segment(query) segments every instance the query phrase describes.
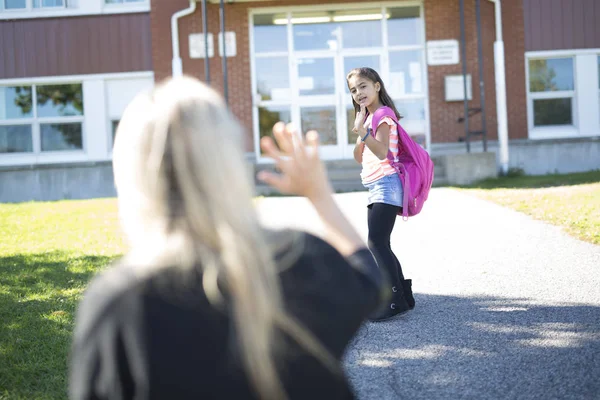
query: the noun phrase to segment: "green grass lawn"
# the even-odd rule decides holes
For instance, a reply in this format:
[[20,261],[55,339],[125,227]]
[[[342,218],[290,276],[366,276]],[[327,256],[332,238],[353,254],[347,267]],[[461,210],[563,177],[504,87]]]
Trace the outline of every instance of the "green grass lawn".
[[67,377],[67,359],[76,305],[91,276],[109,263],[125,250],[118,226],[116,200],[112,199],[87,201],[71,201],[44,203],[0,204],[0,399],[66,399]]
[[477,196],[525,213],[535,218],[564,228],[566,232],[580,239],[596,244],[600,244],[600,171],[561,175],[525,176],[507,177],[484,181],[464,190]]
[[[66,399],[67,377],[67,358],[77,303],[91,276],[104,267],[125,251],[124,241],[119,229],[116,199],[41,203],[0,204],[0,399]],[[461,189],[564,227],[573,234],[592,243],[600,244],[600,172],[557,176],[505,178],[482,182],[475,187]]]

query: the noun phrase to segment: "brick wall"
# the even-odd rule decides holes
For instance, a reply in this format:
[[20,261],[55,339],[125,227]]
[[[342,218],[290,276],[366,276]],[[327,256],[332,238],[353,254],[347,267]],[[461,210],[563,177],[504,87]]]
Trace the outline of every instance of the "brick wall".
[[[264,7],[321,4],[313,0],[226,4],[226,30],[236,32],[237,56],[227,60],[229,102],[233,112],[248,130],[246,149],[252,152],[252,102],[248,23],[248,10],[252,7]],[[523,15],[521,0],[503,0],[504,25],[509,119],[509,134],[511,138],[527,137],[524,68],[524,48]],[[456,142],[460,136],[464,136],[464,125],[457,122],[457,118],[464,114],[462,102],[448,103],[444,101],[444,76],[448,74],[462,74],[462,68],[460,64],[449,66],[433,66],[428,68],[430,118],[432,143]],[[171,63],[172,55],[170,18],[174,12],[188,7],[188,0],[152,0],[151,16],[153,44],[153,59],[156,80],[161,80],[171,74]],[[481,0],[484,61],[484,71],[488,137],[493,140],[497,137],[495,105],[495,91],[493,45],[495,39],[494,8],[490,1]],[[460,39],[460,25],[459,0],[424,0],[426,40]],[[179,19],[180,49],[184,73],[204,80],[204,59],[189,59],[188,34],[202,32],[201,8],[199,3],[195,14]],[[479,96],[476,25],[474,0],[466,0],[465,14],[467,43],[467,72],[473,76],[473,100],[470,107],[478,107],[480,103]],[[222,61],[215,48],[216,56],[209,60],[211,85],[222,93],[223,87]],[[216,36],[219,31],[219,6],[214,4],[208,4],[208,28],[215,36],[215,47],[217,44]],[[480,116],[471,119],[472,130],[481,129]],[[354,0],[338,0],[327,3],[350,3]]]
[[[511,139],[527,137],[525,85],[523,12],[521,0],[503,1],[503,32],[505,47],[508,118],[508,130]],[[464,125],[457,123],[457,118],[465,114],[463,102],[452,102],[448,103],[444,101],[444,76],[450,74],[462,74],[462,64],[445,66],[428,66],[430,116],[432,143],[456,142],[458,137],[464,136]],[[485,93],[486,127],[490,141],[497,139],[497,123],[494,63],[495,19],[494,5],[490,1],[481,0],[483,74]],[[424,4],[427,40],[460,39],[460,12],[459,1],[425,0]],[[465,0],[465,18],[467,73],[472,74],[472,87],[473,95],[470,107],[480,107],[479,72],[477,53],[477,34],[475,0]],[[469,121],[471,130],[481,130],[481,115],[476,115]]]
[[506,69],[507,100],[508,130],[510,139],[528,138],[527,115],[526,84],[525,67],[525,41],[523,9],[523,0],[502,0],[503,33],[503,37],[505,49]]

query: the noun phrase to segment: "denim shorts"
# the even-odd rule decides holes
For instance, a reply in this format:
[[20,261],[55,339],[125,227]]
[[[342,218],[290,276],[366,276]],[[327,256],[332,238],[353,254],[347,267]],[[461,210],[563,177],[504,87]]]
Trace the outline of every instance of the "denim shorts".
[[397,174],[385,176],[373,182],[366,184],[362,184],[369,190],[368,201],[368,205],[375,203],[383,203],[401,207],[403,202],[403,188],[400,180]]

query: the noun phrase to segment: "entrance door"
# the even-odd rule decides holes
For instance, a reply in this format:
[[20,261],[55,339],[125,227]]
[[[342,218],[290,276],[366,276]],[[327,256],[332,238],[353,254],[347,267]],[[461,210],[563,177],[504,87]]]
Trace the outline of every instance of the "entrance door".
[[380,50],[375,49],[361,52],[349,51],[302,52],[297,54],[294,62],[297,76],[296,81],[297,92],[296,101],[297,106],[292,118],[303,131],[315,130],[319,131],[321,142],[321,156],[326,159],[339,159],[352,157],[356,135],[351,130],[354,120],[354,113],[350,93],[346,83],[346,75],[351,69],[359,67],[370,67],[380,71]]
[[346,73],[353,68],[367,66],[380,70],[383,52],[382,41],[382,8],[370,10],[358,9],[349,11],[297,13],[291,13],[291,22],[293,41],[293,51],[294,77],[292,87],[297,107],[293,107],[292,118],[303,132],[313,129],[320,133],[321,141],[321,156],[326,159],[340,159],[352,157],[352,150],[356,137],[348,128],[354,120],[354,116],[348,121],[348,107],[352,108],[351,98],[346,83]]
[[340,158],[342,154],[338,132],[339,119],[338,104],[339,81],[337,63],[337,55],[329,50],[322,52],[300,52],[295,54],[294,63],[296,76],[295,83],[295,105],[292,112],[292,119],[304,134],[310,130],[316,130],[320,133],[321,149],[321,156],[326,159],[333,159]]
[[379,72],[396,106],[404,117],[403,123],[414,133],[427,133],[426,88],[424,61],[424,35],[421,6],[385,6],[369,9],[362,4],[317,6],[258,11],[253,16],[253,32],[252,47],[254,78],[254,115],[256,148],[259,159],[261,154],[257,144],[261,136],[270,135],[272,124],[279,120],[290,121],[304,132],[315,129],[320,133],[322,145],[320,149],[323,159],[347,159],[352,157],[356,136],[351,130],[354,119],[352,101],[346,82],[346,74],[353,68],[369,66]]
[[[355,119],[355,110],[353,106],[352,99],[347,85],[344,85],[344,91],[341,103],[341,111],[345,125],[341,131],[346,133],[346,137],[342,144],[344,158],[352,158],[357,136],[352,130]],[[350,52],[346,55],[342,55],[343,72],[346,74],[354,68],[365,67],[369,67],[381,72],[381,56],[380,52],[374,52],[371,54],[357,55],[356,52]],[[345,75],[343,79],[345,83]]]

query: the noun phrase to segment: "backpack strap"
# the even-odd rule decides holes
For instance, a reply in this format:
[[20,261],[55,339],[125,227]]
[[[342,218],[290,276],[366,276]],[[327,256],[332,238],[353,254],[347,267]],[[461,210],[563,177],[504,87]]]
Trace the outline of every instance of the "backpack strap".
[[[383,118],[388,117],[393,120],[397,127],[399,127],[398,121],[394,111],[388,106],[383,106],[376,110],[373,116],[372,120],[372,124],[373,137],[375,137],[376,132],[380,122]],[[393,160],[392,154],[388,147],[387,157],[391,164]],[[400,135],[398,135],[398,139],[400,140]]]
[[372,121],[372,128],[373,132],[376,132],[380,122],[384,117],[390,117],[398,126],[398,121],[396,116],[394,112],[390,107],[384,106],[376,110],[373,116]]
[[[388,149],[387,157],[390,164],[397,172],[400,175],[404,178],[402,216],[404,220],[408,220],[408,205],[409,199],[408,197],[410,185],[410,178],[406,171],[404,164],[394,161],[391,151]],[[398,128],[398,140],[401,141],[400,129],[401,129],[394,111],[389,107],[385,106],[379,108],[374,114],[372,120],[372,126],[373,132],[376,132],[380,122],[383,118],[388,117],[392,119]]]

